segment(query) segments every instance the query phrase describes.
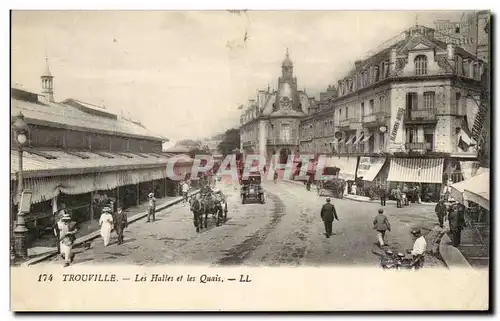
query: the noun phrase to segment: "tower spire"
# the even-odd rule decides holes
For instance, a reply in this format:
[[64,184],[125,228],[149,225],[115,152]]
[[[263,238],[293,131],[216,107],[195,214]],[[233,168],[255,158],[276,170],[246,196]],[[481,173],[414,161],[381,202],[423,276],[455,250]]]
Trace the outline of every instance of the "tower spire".
[[48,56],[46,52],[45,59],[45,67],[44,71],[40,77],[41,81],[41,92],[44,97],[45,102],[54,102],[53,79],[54,78],[50,70],[48,60]]

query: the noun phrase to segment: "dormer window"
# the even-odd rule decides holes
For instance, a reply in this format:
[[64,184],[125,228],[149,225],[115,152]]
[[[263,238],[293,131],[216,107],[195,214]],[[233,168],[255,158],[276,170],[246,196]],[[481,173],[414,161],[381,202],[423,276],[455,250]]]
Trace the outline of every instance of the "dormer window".
[[419,55],[414,59],[415,71],[416,75],[426,75],[427,73],[427,57],[424,55]]

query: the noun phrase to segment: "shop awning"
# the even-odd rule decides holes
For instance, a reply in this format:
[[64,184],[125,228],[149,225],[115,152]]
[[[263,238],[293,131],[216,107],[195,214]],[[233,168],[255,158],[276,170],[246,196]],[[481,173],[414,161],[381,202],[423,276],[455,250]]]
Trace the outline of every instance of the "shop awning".
[[361,177],[363,181],[368,181],[370,182],[374,180],[382,168],[385,163],[386,159],[385,158],[371,157],[361,157],[358,166],[357,177]]
[[450,192],[452,197],[462,204],[466,205],[466,202],[470,200],[489,210],[489,191],[490,187],[489,176],[489,171],[486,171],[481,174],[475,176],[467,180],[462,181],[454,184],[450,186]]
[[346,145],[348,145],[352,144],[354,139],[355,139],[356,136],[355,135],[351,135],[346,141]]
[[422,158],[391,158],[388,177],[388,181],[399,182],[409,182],[432,183],[442,183],[443,179],[443,174],[444,158],[430,158],[426,159]]
[[354,180],[355,176],[357,161],[357,157],[328,157],[325,163],[325,167],[336,167],[340,169],[338,177],[345,180]]
[[364,136],[364,137],[362,141],[362,142],[366,142],[371,138],[373,134],[368,134],[370,135]]
[[356,141],[355,139],[354,144],[358,144],[364,136],[364,135],[362,132],[361,134],[357,136]]
[[478,161],[459,161],[462,174],[465,180],[469,179],[476,175],[480,165]]

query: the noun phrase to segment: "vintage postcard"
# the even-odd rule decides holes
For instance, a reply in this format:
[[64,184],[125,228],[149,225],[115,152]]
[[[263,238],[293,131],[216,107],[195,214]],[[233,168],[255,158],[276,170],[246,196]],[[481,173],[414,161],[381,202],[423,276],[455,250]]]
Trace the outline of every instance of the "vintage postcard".
[[46,11],[12,10],[11,19],[10,263],[12,311],[313,311],[490,310],[490,114],[491,11],[286,11],[242,10],[190,11]]

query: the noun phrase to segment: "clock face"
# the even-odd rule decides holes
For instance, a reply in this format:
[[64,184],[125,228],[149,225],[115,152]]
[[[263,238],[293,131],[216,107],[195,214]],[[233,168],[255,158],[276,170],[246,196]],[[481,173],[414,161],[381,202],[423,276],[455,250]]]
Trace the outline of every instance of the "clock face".
[[287,97],[283,97],[281,100],[281,105],[285,108],[287,109],[290,108],[291,104],[291,102],[289,98]]

